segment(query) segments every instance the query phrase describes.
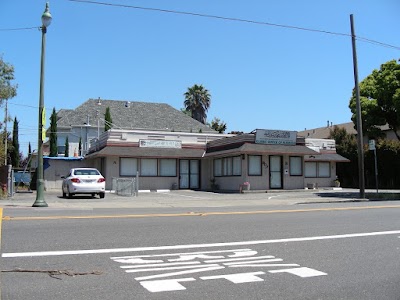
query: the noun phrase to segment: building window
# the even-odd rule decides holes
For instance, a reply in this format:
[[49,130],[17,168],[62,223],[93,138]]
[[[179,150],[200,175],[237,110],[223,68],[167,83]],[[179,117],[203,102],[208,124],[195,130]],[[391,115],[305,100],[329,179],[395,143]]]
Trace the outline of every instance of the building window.
[[330,176],[330,163],[328,162],[319,162],[318,165],[318,177],[322,177],[329,178]]
[[230,157],[228,158],[224,158],[223,161],[223,175],[227,176],[232,175],[232,158]]
[[177,177],[177,166],[176,159],[147,159],[125,158],[120,158],[120,176],[136,176],[138,169],[139,161],[140,163],[140,176],[148,176]]
[[330,176],[330,163],[328,162],[305,162],[305,177],[316,178],[329,178]]
[[253,176],[261,176],[262,174],[262,161],[261,163],[262,157],[259,155],[248,155],[248,175]]
[[140,170],[141,176],[157,176],[157,159],[141,159],[141,166]]
[[176,177],[177,176],[176,165],[176,159],[161,159],[159,160],[160,166],[160,176],[172,177]]
[[232,175],[237,176],[241,176],[241,157],[239,156],[237,156],[232,158],[233,162],[233,164]]
[[60,154],[63,155],[65,154],[65,145],[61,146],[57,146],[57,151],[59,156]]
[[215,159],[214,162],[214,177],[223,176],[240,176],[241,174],[241,158],[240,156],[236,156],[234,157],[228,157],[220,159]]
[[222,176],[222,159],[215,159],[214,162],[214,176],[217,177]]
[[305,177],[311,177],[316,178],[317,176],[317,163],[315,162],[306,162],[305,165]]
[[289,158],[290,168],[290,175],[293,176],[302,176],[302,157],[296,156],[292,156]]
[[120,176],[136,176],[138,168],[137,167],[137,159],[135,158],[120,158]]

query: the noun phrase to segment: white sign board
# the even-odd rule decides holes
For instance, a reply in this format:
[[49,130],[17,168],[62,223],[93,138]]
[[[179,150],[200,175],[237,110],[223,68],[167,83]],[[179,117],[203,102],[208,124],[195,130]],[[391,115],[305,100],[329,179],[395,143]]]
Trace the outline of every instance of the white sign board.
[[272,130],[256,129],[256,138],[255,143],[260,144],[265,144],[286,145],[296,145],[297,131]]
[[369,140],[369,150],[375,150],[376,149],[375,146],[375,140]]
[[139,147],[143,147],[160,148],[168,148],[181,149],[182,147],[182,143],[181,141],[177,141],[159,140],[139,140]]

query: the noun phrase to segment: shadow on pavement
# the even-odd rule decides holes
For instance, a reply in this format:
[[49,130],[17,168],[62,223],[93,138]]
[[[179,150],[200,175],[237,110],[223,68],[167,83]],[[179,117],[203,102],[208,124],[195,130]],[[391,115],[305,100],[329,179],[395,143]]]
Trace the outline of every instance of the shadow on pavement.
[[354,199],[355,201],[359,200],[380,201],[400,201],[400,193],[398,192],[390,192],[374,193],[370,193],[372,192],[365,193],[365,198],[363,199],[360,198],[359,192],[326,192],[322,193],[316,193],[316,195],[322,198],[335,198],[350,199]]

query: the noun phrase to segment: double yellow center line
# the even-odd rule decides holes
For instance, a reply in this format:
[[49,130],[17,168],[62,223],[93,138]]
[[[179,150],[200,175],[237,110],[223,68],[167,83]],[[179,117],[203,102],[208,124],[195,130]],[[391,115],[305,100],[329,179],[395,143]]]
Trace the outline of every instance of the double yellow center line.
[[234,215],[266,214],[283,213],[313,212],[334,211],[344,211],[355,210],[376,209],[400,208],[400,205],[386,205],[384,206],[366,206],[354,207],[320,208],[304,209],[282,210],[266,210],[244,211],[213,212],[196,212],[174,213],[166,213],[144,214],[134,214],[112,215],[96,215],[74,216],[39,216],[33,217],[29,216],[23,217],[18,217],[2,216],[2,210],[0,207],[0,231],[1,229],[1,220],[6,221],[24,221],[47,220],[57,220],[80,219],[103,219],[126,218],[138,218],[161,217],[179,217],[202,216]]

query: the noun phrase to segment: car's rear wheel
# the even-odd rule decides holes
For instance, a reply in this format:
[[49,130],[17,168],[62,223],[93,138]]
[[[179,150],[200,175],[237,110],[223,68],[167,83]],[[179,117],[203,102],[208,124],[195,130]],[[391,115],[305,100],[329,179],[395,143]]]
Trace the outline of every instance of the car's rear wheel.
[[66,198],[66,194],[63,189],[62,194],[62,198]]
[[103,192],[99,193],[99,197],[102,198],[106,197],[105,196],[105,194],[106,193]]
[[68,187],[68,198],[71,199],[73,198],[73,195],[70,191]]

